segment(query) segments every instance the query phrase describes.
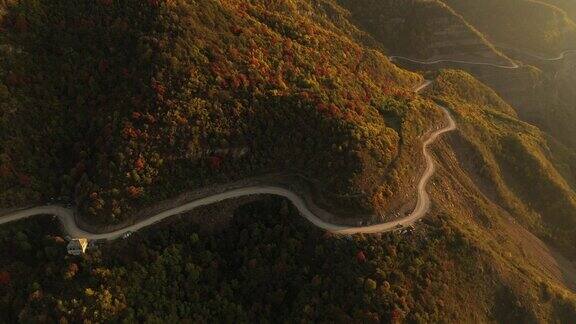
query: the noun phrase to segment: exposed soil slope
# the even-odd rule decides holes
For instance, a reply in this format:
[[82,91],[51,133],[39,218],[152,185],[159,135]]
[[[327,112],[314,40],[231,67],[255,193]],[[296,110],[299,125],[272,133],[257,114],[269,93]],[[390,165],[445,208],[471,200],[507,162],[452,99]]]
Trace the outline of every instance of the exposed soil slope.
[[576,255],[576,194],[567,180],[563,177],[562,166],[573,161],[564,159],[564,155],[556,154],[551,143],[546,140],[546,135],[535,127],[521,121],[508,113],[512,109],[506,104],[492,91],[464,72],[443,71],[432,88],[432,95],[452,110],[473,157],[475,167],[490,189],[495,189],[496,201],[521,222],[544,239],[557,245],[573,259]]

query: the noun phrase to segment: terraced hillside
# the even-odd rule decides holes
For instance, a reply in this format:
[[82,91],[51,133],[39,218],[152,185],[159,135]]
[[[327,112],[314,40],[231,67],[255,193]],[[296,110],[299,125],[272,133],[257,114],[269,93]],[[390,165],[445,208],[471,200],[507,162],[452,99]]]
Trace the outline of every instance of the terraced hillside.
[[570,0],[538,0],[540,1],[557,7],[565,11],[572,21],[576,21],[576,3]]
[[477,31],[460,16],[449,7],[438,1],[413,1],[409,0],[391,1],[362,0],[358,1],[338,0],[336,1],[348,10],[352,20],[360,26],[382,44],[390,55],[404,55],[414,58],[420,58],[426,60],[432,60],[445,58],[457,60],[467,60],[484,61],[504,65],[510,63],[509,59],[499,52]]
[[[361,2],[340,0],[341,4],[348,9],[347,15],[372,37],[391,55],[397,55],[424,61],[446,60],[485,63],[506,66],[515,65],[506,55],[501,52],[479,31],[456,11],[440,1],[382,1],[362,0]],[[529,67],[522,67],[518,69],[504,69],[488,66],[452,63],[448,62],[431,65],[416,64],[400,59],[397,63],[406,68],[416,70],[436,70],[440,68],[458,68],[466,70],[495,89],[514,106],[518,106],[525,102],[526,90],[535,87],[543,77],[540,70]]]
[[543,1],[527,0],[488,0],[484,1],[464,0],[442,0],[459,13],[468,21],[489,38],[492,42],[529,50],[550,55],[555,55],[566,48],[574,48],[576,44],[576,25],[562,9],[547,4]]

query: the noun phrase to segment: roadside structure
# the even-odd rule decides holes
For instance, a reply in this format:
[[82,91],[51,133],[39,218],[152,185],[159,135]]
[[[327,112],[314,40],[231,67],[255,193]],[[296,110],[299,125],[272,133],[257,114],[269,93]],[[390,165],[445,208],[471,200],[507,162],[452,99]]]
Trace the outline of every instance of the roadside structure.
[[67,246],[67,250],[68,254],[75,255],[79,255],[84,254],[88,246],[88,240],[85,238],[81,238],[77,239],[71,239]]

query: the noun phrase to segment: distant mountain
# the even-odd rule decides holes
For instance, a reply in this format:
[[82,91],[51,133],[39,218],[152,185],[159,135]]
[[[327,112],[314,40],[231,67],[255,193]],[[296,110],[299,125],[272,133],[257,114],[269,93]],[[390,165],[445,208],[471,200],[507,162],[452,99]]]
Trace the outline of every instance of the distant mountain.
[[[576,149],[576,130],[572,125],[576,119],[576,83],[573,79],[575,57],[573,52],[568,52],[563,60],[550,60],[559,57],[567,50],[576,50],[576,24],[573,17],[560,8],[574,12],[574,6],[562,1],[529,1],[525,0],[505,1],[478,1],[446,0],[445,2],[481,31],[503,52],[510,56],[537,67],[539,71],[534,71],[530,74],[537,75],[532,85],[523,81],[524,92],[519,89],[512,93],[505,89],[512,87],[510,83],[519,83],[517,78],[506,84],[493,80],[499,77],[485,79],[492,84],[514,104],[522,118],[542,128],[571,149]],[[534,78],[527,74],[523,79]]]
[[443,59],[448,58],[454,60],[480,60],[497,64],[504,64],[511,63],[509,59],[495,49],[493,45],[479,32],[456,12],[444,4],[438,1],[415,1],[411,0],[389,1],[365,0],[354,1],[344,0],[338,0],[344,7],[348,9],[351,17],[355,22],[382,44],[390,55],[401,55],[428,60]]
[[543,1],[525,0],[487,0],[483,1],[463,0],[442,0],[463,16],[470,23],[483,33],[496,45],[502,44],[553,56],[566,49],[576,47],[576,24],[565,12],[557,7],[547,4]]

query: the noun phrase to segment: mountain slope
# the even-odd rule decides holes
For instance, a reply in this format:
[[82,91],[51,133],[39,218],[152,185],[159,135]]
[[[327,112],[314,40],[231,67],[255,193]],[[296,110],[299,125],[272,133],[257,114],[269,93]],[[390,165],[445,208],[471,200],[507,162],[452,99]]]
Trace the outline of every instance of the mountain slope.
[[[370,35],[392,54],[404,55],[409,58],[431,61],[440,59],[493,64],[507,66],[513,65],[508,57],[515,59],[519,66],[516,70],[487,66],[447,62],[431,65],[417,64],[404,60],[398,60],[399,64],[409,69],[433,71],[440,68],[459,68],[467,71],[497,91],[506,101],[512,105],[522,119],[538,126],[569,150],[574,150],[576,135],[570,125],[576,121],[575,90],[573,79],[573,57],[568,53],[563,60],[549,61],[537,57],[557,57],[564,48],[576,48],[576,30],[572,21],[562,10],[552,6],[532,1],[462,1],[458,0],[444,1],[448,6],[436,1],[366,1],[361,2],[339,1],[348,9],[353,21]],[[403,48],[404,40],[416,48]],[[538,49],[537,45],[546,49]]]
[[540,79],[535,90],[531,94],[525,97],[521,106],[523,110],[520,112],[526,120],[540,127],[564,145],[576,153],[576,129],[572,126],[576,120],[576,79],[574,74],[576,67],[576,58],[573,56],[567,56],[567,58],[550,66],[542,68],[547,72]]
[[356,23],[376,40],[392,55],[403,55],[413,58],[420,58],[426,60],[442,59],[483,61],[506,65],[510,63],[509,59],[495,49],[484,37],[453,10],[439,1],[413,1],[409,0],[389,1],[362,0],[358,1],[338,0],[337,2],[349,10],[349,14]]
[[411,88],[420,82],[420,76],[398,69],[379,52],[358,44],[306,2],[282,1],[270,6],[260,2],[203,0],[199,2],[82,1],[71,4],[64,1],[22,1],[8,7],[2,21],[7,31],[1,39],[8,50],[3,58],[2,83],[2,172],[0,201],[5,205],[16,205],[64,195],[70,197],[79,205],[89,221],[114,223],[126,220],[135,210],[186,191],[216,183],[276,172],[300,173],[324,184],[328,192],[342,195],[360,192],[360,198],[346,202],[348,207],[370,211],[377,205],[384,208],[392,198],[387,192],[408,191],[400,178],[418,171],[399,167],[405,159],[414,159],[418,138],[429,126],[437,112],[411,96]]
[[[47,219],[29,220],[1,229],[0,254],[7,262],[0,270],[1,278],[8,278],[8,284],[0,283],[4,298],[0,300],[1,313],[7,321],[71,320],[114,321],[151,321],[155,320],[249,322],[264,320],[297,322],[306,321],[355,322],[405,321],[486,322],[569,322],[576,314],[575,296],[554,280],[548,279],[523,260],[519,250],[507,241],[500,244],[504,251],[496,252],[487,238],[500,233],[500,229],[487,229],[469,220],[468,208],[435,212],[409,236],[390,233],[385,235],[348,238],[330,235],[313,228],[280,198],[261,198],[259,202],[245,203],[230,216],[223,211],[230,207],[220,205],[194,212],[186,217],[134,235],[129,241],[119,241],[88,253],[85,257],[65,259],[63,246],[57,228]],[[203,229],[208,215],[222,218],[211,232]],[[38,257],[26,252],[37,248]]]
[[540,1],[526,0],[488,0],[484,1],[462,0],[442,0],[464,16],[466,20],[475,26],[497,44],[503,44],[550,55],[554,55],[563,50],[572,48],[576,46],[576,24],[568,17],[566,13],[557,7],[546,4]]
[[549,4],[557,7],[563,10],[570,16],[572,20],[576,20],[576,3],[570,0],[538,0],[541,2]]
[[495,201],[518,218],[533,231],[543,238],[554,243],[574,258],[576,254],[576,193],[564,176],[563,166],[575,164],[574,156],[566,156],[555,152],[543,133],[535,127],[520,121],[509,115],[511,108],[497,97],[495,93],[463,72],[443,71],[434,84],[432,96],[452,109],[460,126],[466,145],[470,151],[468,157],[485,185],[490,190]]
[[[254,177],[281,174],[291,188],[308,181],[310,197],[336,214],[357,216],[348,222],[378,221],[361,216],[372,211],[380,218],[410,205],[421,166],[422,137],[444,120],[435,103],[448,107],[458,124],[458,131],[433,145],[438,168],[427,189],[434,203],[428,215],[413,229],[375,235],[338,236],[321,231],[305,221],[285,199],[256,196],[227,201],[168,219],[124,239],[102,244],[79,257],[67,256],[63,236],[53,219],[40,217],[0,226],[0,320],[8,322],[258,322],[428,322],[571,323],[576,316],[576,191],[576,154],[565,142],[522,120],[528,110],[508,103],[529,101],[545,92],[555,98],[556,83],[544,91],[549,72],[544,65],[514,69],[463,66],[486,83],[465,72],[426,66],[426,77],[435,80],[428,92],[418,96],[411,91],[424,77],[391,64],[382,53],[490,62],[510,66],[511,61],[496,49],[462,13],[437,1],[176,0],[165,1],[109,0],[25,0],[0,2],[0,207],[47,202],[53,196],[78,204],[82,220],[100,228],[130,222],[137,213],[184,192]],[[561,104],[570,103],[569,87],[556,96]],[[511,11],[508,1],[502,10],[492,7],[499,18]],[[542,37],[532,29],[526,47]],[[543,117],[552,98],[542,96]],[[556,80],[571,80],[569,67]],[[555,118],[545,120],[553,128]]]

